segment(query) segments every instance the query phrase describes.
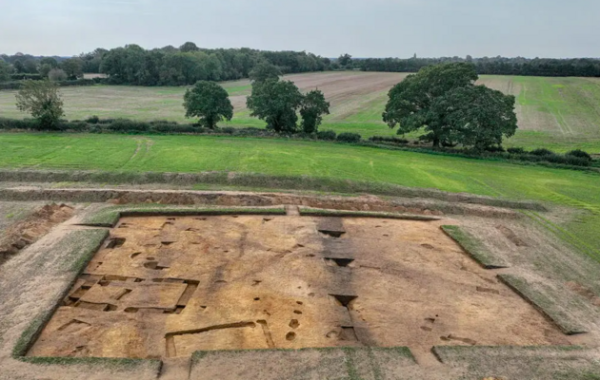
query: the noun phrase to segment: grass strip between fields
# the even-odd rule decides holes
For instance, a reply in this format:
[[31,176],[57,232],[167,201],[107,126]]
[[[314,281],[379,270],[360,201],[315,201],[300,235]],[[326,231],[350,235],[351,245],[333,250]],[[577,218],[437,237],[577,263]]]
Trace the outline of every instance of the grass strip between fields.
[[468,254],[482,266],[486,269],[494,269],[507,268],[508,264],[504,259],[495,255],[488,249],[484,245],[480,240],[467,231],[462,227],[451,225],[441,226],[442,231],[462,247],[464,251]]
[[586,331],[568,312],[559,306],[558,299],[548,287],[541,284],[534,284],[519,276],[507,274],[499,274],[498,279],[512,289],[523,298],[539,310],[556,324],[565,334],[570,335],[585,333]]

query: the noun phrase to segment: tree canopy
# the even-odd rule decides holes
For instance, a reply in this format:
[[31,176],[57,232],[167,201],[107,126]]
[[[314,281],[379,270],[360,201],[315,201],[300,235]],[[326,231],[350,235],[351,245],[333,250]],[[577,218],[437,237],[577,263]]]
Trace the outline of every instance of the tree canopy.
[[249,74],[250,79],[255,82],[263,82],[269,79],[278,79],[282,74],[280,69],[276,66],[265,61],[262,61],[255,66]]
[[464,146],[472,146],[479,150],[484,150],[492,146],[501,146],[503,137],[510,137],[514,135],[517,129],[517,118],[514,111],[515,97],[486,87],[482,86],[469,86],[456,88],[450,91],[444,96],[437,98],[432,105],[432,113],[444,117],[444,139],[453,143],[458,143]]
[[10,74],[11,68],[9,64],[4,61],[5,60],[0,59],[0,82],[6,81],[10,79]]
[[20,89],[16,95],[17,107],[20,111],[29,112],[33,117],[39,121],[40,125],[40,129],[57,129],[60,117],[64,115],[63,108],[63,102],[59,93],[57,84],[48,80],[35,81],[29,80],[24,80]]
[[353,63],[351,55],[346,53],[346,54],[341,55],[338,59],[338,63],[343,67],[348,67]]
[[184,106],[186,110],[186,117],[199,117],[202,125],[208,128],[214,129],[217,123],[224,119],[231,120],[233,116],[233,107],[228,97],[228,92],[216,83],[207,81],[198,81],[192,89],[188,89],[184,96]]
[[54,68],[56,69],[51,69],[47,74],[48,79],[52,80],[50,81],[58,82],[67,80],[67,75],[62,69]]
[[326,101],[323,92],[317,89],[306,93],[303,98],[300,110],[300,113],[302,117],[302,129],[304,133],[310,134],[318,132],[318,128],[322,121],[322,114],[329,114],[330,103]]
[[186,53],[184,52],[198,51],[199,49],[195,43],[191,42],[185,42],[179,49],[180,51]]
[[473,84],[478,78],[473,65],[462,63],[450,63],[422,68],[418,73],[409,76],[390,90],[388,102],[382,119],[392,128],[399,124],[398,135],[416,131],[424,131],[419,139],[432,142],[434,147],[445,146],[452,146],[458,143],[468,146],[486,147],[494,144],[501,145],[502,136],[512,136],[517,128],[514,112],[514,97]]
[[72,58],[71,59],[67,59],[63,61],[60,65],[62,69],[66,74],[69,79],[75,79],[83,77],[83,64],[80,58]]
[[436,114],[431,112],[431,104],[437,98],[444,95],[449,91],[455,88],[471,85],[479,78],[471,65],[460,63],[451,63],[442,65],[425,67],[416,74],[410,75],[391,89],[389,93],[389,99],[383,114],[383,120],[392,128],[399,124],[398,134],[404,134],[423,128],[428,132],[422,139],[433,142],[434,147],[446,143],[442,129],[444,121]]
[[262,82],[254,82],[252,86],[252,93],[247,100],[247,107],[252,111],[250,116],[255,116],[267,122],[267,128],[279,132],[285,132],[292,133],[296,131],[298,117],[296,113],[302,103],[303,97],[298,88],[292,81],[282,81],[272,78]]
[[364,71],[391,72],[416,72],[427,66],[453,62],[472,63],[478,74],[538,76],[564,77],[569,76],[600,77],[600,59],[594,58],[584,58],[562,59],[540,58],[529,59],[521,57],[511,58],[498,56],[492,57],[474,58],[468,55],[467,57],[415,58],[404,59],[394,58],[371,58],[355,61],[354,66]]
[[310,53],[289,51],[275,52],[262,51],[245,48],[237,49],[208,49],[198,48],[194,49],[191,43],[186,43],[179,49],[170,46],[159,49],[146,50],[137,45],[127,45],[98,54],[99,64],[99,71],[108,75],[110,82],[117,84],[146,85],[186,85],[193,84],[200,80],[218,81],[248,78],[250,73],[258,65],[265,62],[276,67],[282,73],[294,73],[322,71],[327,68],[325,59]]

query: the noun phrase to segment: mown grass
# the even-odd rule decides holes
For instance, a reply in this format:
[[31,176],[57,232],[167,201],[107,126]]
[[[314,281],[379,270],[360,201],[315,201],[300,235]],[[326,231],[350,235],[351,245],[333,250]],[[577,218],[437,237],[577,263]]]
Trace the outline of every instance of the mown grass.
[[[589,255],[600,261],[600,196],[600,175],[591,173],[455,157],[442,156],[331,143],[276,139],[234,138],[199,136],[140,136],[71,134],[1,134],[0,139],[0,168],[21,168],[118,171],[133,172],[186,172],[223,171],[277,175],[322,177],[340,180],[368,181],[374,183],[388,183],[419,188],[432,188],[452,192],[461,192],[520,200],[528,199],[572,207],[582,211],[578,218],[566,224],[556,225],[548,228]],[[146,145],[135,154],[140,140]],[[542,214],[536,214],[546,223],[551,223]]]

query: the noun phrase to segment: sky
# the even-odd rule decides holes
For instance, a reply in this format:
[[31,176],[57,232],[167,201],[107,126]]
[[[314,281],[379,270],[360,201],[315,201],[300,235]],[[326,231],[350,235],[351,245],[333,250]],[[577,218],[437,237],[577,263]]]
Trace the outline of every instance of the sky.
[[204,48],[225,48],[248,47],[265,50],[290,50],[311,52],[326,57],[336,57],[346,52],[356,57],[409,57],[470,56],[542,57],[555,58],[578,57],[600,57],[600,0],[293,0],[55,0],[51,1],[29,0],[0,0],[0,53],[69,56],[91,51],[98,47],[111,48],[134,43],[147,49],[169,45],[178,46],[189,40]]

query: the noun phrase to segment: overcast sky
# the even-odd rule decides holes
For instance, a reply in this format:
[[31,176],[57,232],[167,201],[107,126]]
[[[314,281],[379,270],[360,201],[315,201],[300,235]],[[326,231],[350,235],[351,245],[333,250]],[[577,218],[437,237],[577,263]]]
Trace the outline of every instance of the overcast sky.
[[416,53],[419,57],[462,56],[469,54],[475,57],[487,56],[564,57],[600,57],[600,0],[293,0],[43,0],[0,0],[0,53],[12,54],[20,52],[38,55],[75,55],[93,50],[97,47],[111,48],[133,43],[149,48],[171,45],[178,46],[187,41],[193,41],[199,46],[208,48],[229,47],[249,47],[268,50],[304,50],[328,57],[335,57],[347,52],[356,57],[409,57]]

